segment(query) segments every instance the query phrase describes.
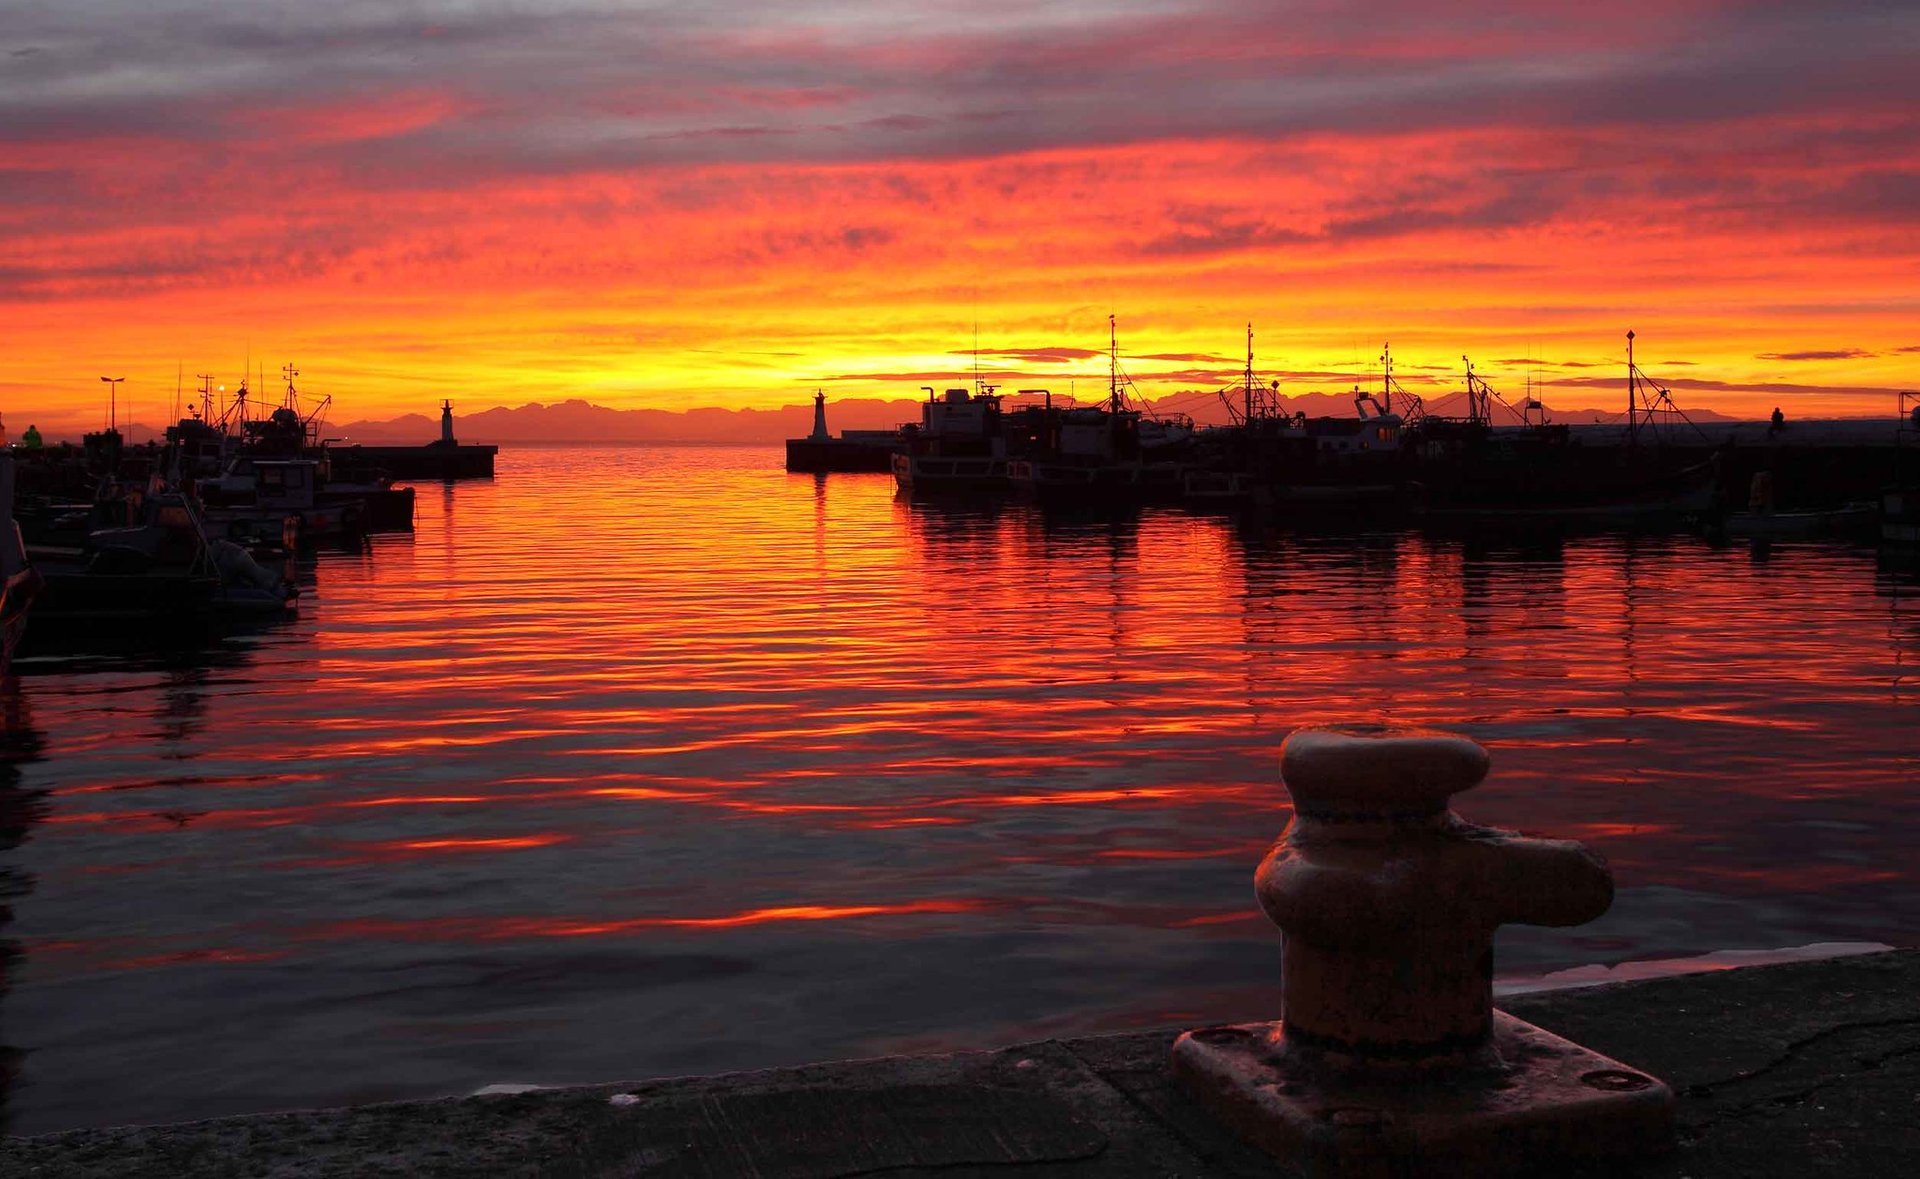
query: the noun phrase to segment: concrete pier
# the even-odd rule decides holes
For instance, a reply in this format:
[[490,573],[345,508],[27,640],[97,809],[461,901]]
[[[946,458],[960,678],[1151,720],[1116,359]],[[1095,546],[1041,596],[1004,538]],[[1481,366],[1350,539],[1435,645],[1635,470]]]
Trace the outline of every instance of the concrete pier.
[[[6,1141],[0,1148],[0,1178],[143,1175],[304,1177],[373,1175],[831,1177],[862,1175],[1265,1176],[1287,1173],[1208,1116],[1175,1085],[1168,1066],[1173,1030],[1039,1042],[989,1052],[834,1063],[766,1072],[643,1081],[521,1094],[246,1117],[172,1126],[83,1131]],[[1910,951],[1759,967],[1508,998],[1502,1009],[1671,1082],[1677,1096],[1678,1146],[1669,1155],[1605,1169],[1608,1175],[1678,1177],[1920,1174],[1920,952]]]

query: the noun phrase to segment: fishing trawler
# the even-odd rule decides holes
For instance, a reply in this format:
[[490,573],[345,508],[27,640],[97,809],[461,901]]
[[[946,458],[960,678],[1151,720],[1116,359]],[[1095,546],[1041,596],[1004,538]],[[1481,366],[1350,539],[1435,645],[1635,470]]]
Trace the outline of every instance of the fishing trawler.
[[1141,411],[1128,408],[1118,361],[1116,319],[1110,315],[1109,390],[1105,405],[1056,407],[1052,405],[1024,407],[1017,434],[1025,440],[1025,453],[1008,461],[1008,480],[1016,492],[1039,501],[1126,502],[1147,498],[1179,498],[1187,448],[1195,435],[1191,419],[1181,416],[1145,420]]
[[976,389],[950,388],[937,398],[933,387],[923,386],[928,398],[921,406],[921,421],[901,426],[900,441],[890,460],[897,487],[911,494],[1005,490],[1009,472],[1009,439],[996,385],[976,384]]
[[[1559,523],[1610,526],[1681,520],[1714,510],[1722,500],[1720,464],[1716,456],[1702,457],[1704,436],[1671,399],[1669,391],[1646,376],[1633,359],[1633,332],[1627,334],[1629,404],[1623,445],[1587,445],[1565,425],[1547,422],[1539,402],[1530,398],[1519,410],[1510,405],[1467,365],[1468,415],[1463,418],[1426,415],[1408,437],[1409,470],[1415,509],[1432,521],[1495,524]],[[1517,427],[1495,428],[1491,419],[1496,400],[1522,420]],[[1690,431],[1689,446],[1676,445],[1680,431]]]
[[282,368],[286,383],[282,403],[263,417],[252,417],[247,383],[243,378],[229,403],[215,416],[212,404],[212,378],[202,373],[201,404],[166,432],[168,448],[161,466],[176,484],[197,494],[205,508],[204,517],[216,532],[250,544],[285,536],[288,543],[355,536],[368,531],[412,529],[413,489],[394,487],[386,476],[370,472],[352,483],[333,478],[332,454],[319,433],[331,398],[325,396],[312,411],[304,409],[294,379],[299,371],[290,363]]
[[[78,546],[29,546],[27,553],[45,578],[45,591],[35,606],[35,616],[48,624],[89,627],[118,623],[172,623],[238,615],[283,614],[294,608],[299,592],[289,580],[254,561],[239,545],[210,536],[192,497],[176,492],[135,493],[96,506],[97,523]],[[124,513],[124,522],[108,523],[100,518],[116,510]]]
[[1404,417],[1392,409],[1397,391],[1404,404],[1417,405],[1418,400],[1399,388],[1391,375],[1391,350],[1382,355],[1386,365],[1380,397],[1354,389],[1355,417],[1337,417],[1284,412],[1276,383],[1266,386],[1255,380],[1252,325],[1247,327],[1246,367],[1237,405],[1222,393],[1233,424],[1209,432],[1205,440],[1206,459],[1187,471],[1183,483],[1184,500],[1196,506],[1249,504],[1322,509],[1368,507],[1397,502],[1402,486],[1400,455]]

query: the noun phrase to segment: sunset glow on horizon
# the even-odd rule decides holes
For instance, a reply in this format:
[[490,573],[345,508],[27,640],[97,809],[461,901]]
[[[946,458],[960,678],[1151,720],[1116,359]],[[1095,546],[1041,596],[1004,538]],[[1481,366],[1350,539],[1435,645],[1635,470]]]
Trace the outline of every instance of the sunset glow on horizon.
[[418,3],[404,8],[96,2],[16,8],[0,37],[0,297],[11,332],[0,366],[0,409],[12,431],[97,429],[105,411],[99,375],[126,376],[120,420],[162,425],[200,372],[227,384],[292,360],[339,421],[574,398],[616,408],[777,407],[829,396],[897,398],[971,373],[977,330],[981,368],[1003,384],[1104,389],[1107,315],[1118,316],[1123,360],[1149,397],[1201,393],[1235,381],[1251,321],[1259,371],[1288,393],[1339,392],[1371,375],[1384,340],[1414,392],[1454,389],[1464,353],[1498,386],[1571,410],[1619,402],[1625,331],[1681,405],[1746,416],[1892,414],[1895,390],[1920,386],[1920,104],[1920,12],[1865,0],[1811,7],[1697,0],[1565,12],[1480,3],[1441,6],[1148,0],[973,5],[962,13],[877,4]]

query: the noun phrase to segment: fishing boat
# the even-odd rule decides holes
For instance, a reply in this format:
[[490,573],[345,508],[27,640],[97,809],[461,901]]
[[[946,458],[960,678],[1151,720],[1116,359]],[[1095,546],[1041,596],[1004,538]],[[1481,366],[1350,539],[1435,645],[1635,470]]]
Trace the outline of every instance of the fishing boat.
[[1870,537],[1880,519],[1882,507],[1868,502],[1857,502],[1829,509],[1777,511],[1766,509],[1727,513],[1721,528],[1727,536],[1737,538],[1782,540],[1827,538]]
[[283,614],[295,608],[299,591],[289,580],[254,561],[238,544],[210,537],[192,498],[177,492],[129,496],[124,502],[131,519],[127,524],[93,529],[82,547],[30,546],[26,552],[46,580],[34,616],[52,625],[85,626],[124,624],[168,625],[228,617]]
[[1254,377],[1253,332],[1249,323],[1246,338],[1246,365],[1242,383],[1219,392],[1231,423],[1202,432],[1196,440],[1196,455],[1183,474],[1183,500],[1194,507],[1250,505],[1319,511],[1369,507],[1398,500],[1402,480],[1400,458],[1403,418],[1389,409],[1395,388],[1388,368],[1385,401],[1354,388],[1355,416],[1312,416],[1284,411],[1277,381],[1267,385]]
[[1073,407],[1048,411],[1038,424],[1031,453],[1008,464],[1008,479],[1016,491],[1039,500],[1069,499],[1134,498],[1146,487],[1146,468],[1140,453],[1137,412],[1099,407]]
[[202,374],[199,405],[166,432],[167,448],[159,467],[170,482],[197,494],[215,531],[250,545],[285,536],[288,544],[356,536],[370,531],[404,531],[412,529],[414,490],[395,487],[383,473],[363,470],[352,482],[335,477],[332,452],[319,432],[330,397],[307,411],[294,381],[299,371],[290,364],[283,368],[286,384],[281,404],[262,417],[252,417],[247,381],[242,380],[229,403],[214,414],[212,377]]
[[1060,407],[1052,404],[1025,407],[1018,427],[1025,453],[1008,461],[1008,480],[1016,492],[1041,502],[1121,503],[1150,498],[1178,499],[1182,490],[1187,450],[1195,437],[1192,422],[1184,416],[1153,420],[1128,406],[1118,360],[1116,318],[1110,315],[1109,390],[1105,405]]
[[1358,508],[1398,503],[1402,493],[1401,418],[1383,410],[1370,397],[1356,395],[1356,417],[1308,417],[1302,414],[1275,422],[1255,434],[1253,441],[1260,481],[1260,494],[1270,503],[1298,508]]
[[921,422],[902,425],[898,446],[891,457],[891,468],[898,488],[911,494],[935,494],[945,492],[1001,491],[1007,487],[1009,470],[1009,438],[996,385],[976,385],[976,389],[950,388],[937,398],[933,387],[923,387],[928,399],[921,404]]
[[[1549,422],[1531,396],[1519,409],[1506,402],[1467,364],[1467,416],[1454,418],[1427,413],[1409,433],[1407,448],[1409,489],[1414,509],[1431,521],[1497,524],[1561,523],[1603,527],[1680,523],[1716,511],[1724,500],[1720,458],[1702,449],[1704,436],[1672,401],[1669,392],[1646,377],[1633,360],[1633,333],[1628,333],[1629,406],[1622,445],[1589,445],[1563,424]],[[1494,426],[1491,409],[1497,400],[1519,420],[1515,426]],[[1674,433],[1690,429],[1689,445],[1678,445]]]
[[296,541],[316,541],[361,535],[367,530],[365,502],[354,496],[339,496],[322,503],[320,496],[322,465],[318,460],[303,458],[256,458],[242,453],[220,477],[198,484],[207,522],[215,534],[255,543],[262,536],[280,537],[290,535]]

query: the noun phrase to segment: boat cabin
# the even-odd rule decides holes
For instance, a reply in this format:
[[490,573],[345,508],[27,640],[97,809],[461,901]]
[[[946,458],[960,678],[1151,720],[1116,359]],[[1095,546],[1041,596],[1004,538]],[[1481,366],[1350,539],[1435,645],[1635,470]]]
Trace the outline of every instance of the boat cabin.
[[242,457],[233,462],[223,475],[202,485],[201,493],[210,506],[247,506],[276,511],[302,510],[314,507],[321,476],[319,460],[299,458],[264,458]]

